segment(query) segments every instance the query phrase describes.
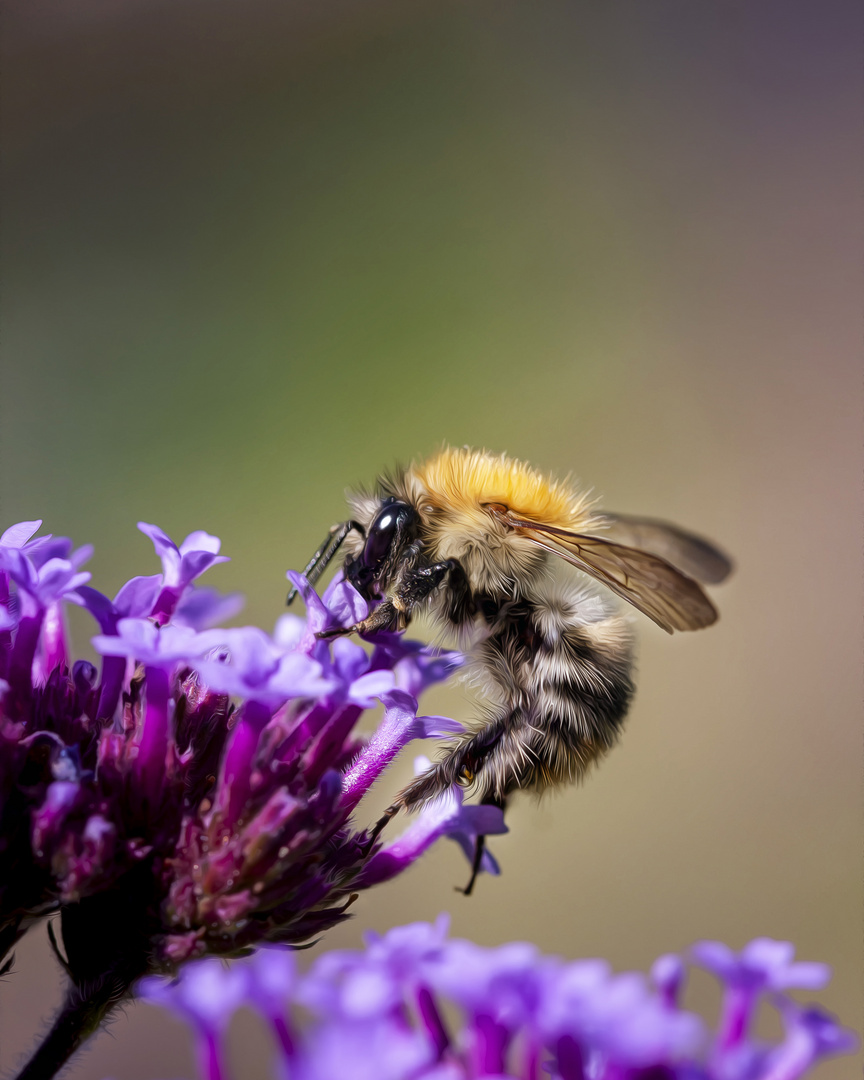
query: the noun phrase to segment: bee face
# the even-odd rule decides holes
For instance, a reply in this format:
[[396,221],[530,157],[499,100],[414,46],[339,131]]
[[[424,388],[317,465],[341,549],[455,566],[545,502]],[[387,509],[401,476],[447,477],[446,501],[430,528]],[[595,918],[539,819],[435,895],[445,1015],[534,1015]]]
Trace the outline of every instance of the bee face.
[[416,509],[408,503],[388,495],[380,503],[374,516],[365,531],[365,541],[361,550],[354,556],[349,555],[345,561],[345,577],[368,601],[387,589],[398,573],[400,564],[406,552],[418,541],[421,519]]

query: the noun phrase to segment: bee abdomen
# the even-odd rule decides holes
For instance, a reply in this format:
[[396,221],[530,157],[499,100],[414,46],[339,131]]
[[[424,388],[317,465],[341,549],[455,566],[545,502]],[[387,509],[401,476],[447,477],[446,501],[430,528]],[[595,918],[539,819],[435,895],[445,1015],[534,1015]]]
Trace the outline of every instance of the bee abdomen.
[[595,740],[607,746],[614,743],[631,701],[633,693],[630,662],[624,663],[591,649],[580,650],[581,655],[566,651],[564,657],[538,653],[528,675],[528,696],[531,702],[531,713],[540,727],[559,726],[567,737],[580,737]]
[[589,686],[571,679],[542,678],[534,691],[519,691],[519,706],[499,709],[479,730],[448,746],[445,756],[401,793],[399,802],[409,809],[424,803],[455,783],[474,786],[481,800],[502,805],[515,790],[533,790],[538,793],[558,784],[579,782],[589,767],[615,745],[634,690],[627,664],[611,664],[604,670],[604,678]]
[[515,790],[526,788],[541,791],[556,784],[579,781],[591,764],[616,743],[633,695],[631,634],[628,622],[595,594],[576,582],[564,587],[548,582],[534,597],[503,605],[491,635],[476,647],[472,659],[484,679],[489,697],[496,701],[495,713],[475,738],[485,740],[489,749],[481,756],[481,745],[470,740],[456,749],[461,758],[483,757],[476,782],[484,798],[503,799]]
[[532,598],[480,596],[476,607],[491,630],[470,652],[471,665],[489,701],[483,725],[447,747],[444,758],[400,793],[399,803],[410,809],[438,795],[455,782],[474,786],[482,801],[503,804],[515,790],[528,789],[540,792],[556,784],[576,782],[617,740],[633,694],[631,633],[627,621],[594,593],[576,582],[562,588],[551,582],[540,582]]

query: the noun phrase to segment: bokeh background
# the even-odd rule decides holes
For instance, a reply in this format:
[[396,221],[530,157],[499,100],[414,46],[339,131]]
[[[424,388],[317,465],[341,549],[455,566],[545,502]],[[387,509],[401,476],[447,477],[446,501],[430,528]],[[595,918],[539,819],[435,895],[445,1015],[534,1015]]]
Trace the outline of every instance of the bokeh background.
[[[861,7],[845,0],[509,0],[75,0],[13,0],[3,12],[2,521],[42,517],[48,530],[95,543],[94,584],[110,593],[129,576],[157,569],[137,520],[155,521],[178,539],[197,527],[216,532],[233,561],[209,574],[209,583],[248,594],[244,620],[270,627],[283,609],[285,568],[301,566],[343,508],[343,488],[450,441],[504,450],[594,487],[608,508],[669,518],[720,540],[738,560],[735,579],[716,593],[723,620],[709,632],[671,638],[640,618],[639,690],[622,746],[583,789],[512,808],[510,835],[493,842],[504,876],[482,880],[471,900],[453,893],[467,871],[454,845],[441,845],[406,877],[361,899],[352,924],[328,936],[327,946],[358,945],[363,931],[451,912],[454,932],[490,944],[524,938],[569,957],[605,955],[619,968],[645,968],[657,954],[712,936],[739,947],[756,934],[793,939],[802,957],[832,963],[836,978],[821,1000],[860,1032],[862,1011],[861,498]],[[67,1074],[75,1080],[193,1075],[186,1030],[150,1006],[131,1006]],[[0,1068],[9,1074],[59,1000],[61,980],[41,931],[26,939],[0,992]],[[242,1016],[231,1033],[238,1077],[267,1076],[268,1040]],[[466,692],[456,686],[430,694],[427,710],[471,715]],[[848,1058],[824,1069],[825,1080],[858,1074]],[[407,759],[379,796],[382,805],[411,768]],[[93,631],[75,620],[81,650]]]

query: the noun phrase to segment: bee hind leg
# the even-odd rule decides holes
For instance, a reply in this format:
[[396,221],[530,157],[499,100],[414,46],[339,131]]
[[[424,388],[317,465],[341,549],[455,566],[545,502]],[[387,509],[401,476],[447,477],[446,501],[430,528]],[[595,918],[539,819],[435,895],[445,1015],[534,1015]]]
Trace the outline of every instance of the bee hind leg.
[[398,794],[394,803],[387,808],[372,828],[366,843],[365,856],[370,853],[381,833],[393,817],[402,810],[410,812],[435,799],[455,783],[460,781],[462,771],[455,767],[451,759],[446,759],[419,776]]
[[480,730],[457,741],[446,748],[443,758],[417,777],[399,793],[395,804],[410,811],[436,798],[456,784],[462,787],[470,787],[477,781],[478,789],[484,793],[481,803],[503,806],[502,800],[508,792],[501,790],[495,790],[492,784],[484,783],[482,773],[489,757],[495,750],[505,733],[505,722],[503,718],[486,725]]
[[[481,834],[476,837],[474,854],[472,862],[471,875],[467,885],[463,888],[455,887],[455,891],[460,892],[467,897],[471,895],[482,866],[483,858],[486,851],[486,836]],[[506,807],[506,800],[490,796],[484,799],[482,805],[492,805],[500,807],[503,811]]]
[[[448,752],[444,758],[418,777],[399,794],[395,809],[402,807],[410,810],[435,798],[454,785],[469,786],[476,780],[484,765],[504,734],[503,724],[499,723],[488,726]],[[477,878],[481,870],[486,849],[486,838],[484,834],[478,834],[475,839],[475,845],[469,882],[464,888],[455,889],[467,896],[471,895]],[[506,793],[491,791],[487,789],[480,803],[506,809]],[[484,786],[481,779],[480,788]]]
[[[398,794],[394,803],[386,809],[371,830],[366,844],[365,855],[369,854],[381,833],[393,817],[402,810],[410,812],[433,800],[457,783],[464,784],[474,779],[473,770],[469,771],[467,760],[457,751],[436,764],[418,777]],[[502,805],[491,796],[482,801]]]
[[464,889],[454,885],[454,891],[459,892],[467,897],[471,895],[477,878],[479,874],[485,849],[485,835],[478,835],[476,839],[470,879]]
[[456,755],[450,755],[418,776],[398,794],[395,805],[412,811],[440,796],[455,784],[464,782],[464,771],[458,762],[453,760]]

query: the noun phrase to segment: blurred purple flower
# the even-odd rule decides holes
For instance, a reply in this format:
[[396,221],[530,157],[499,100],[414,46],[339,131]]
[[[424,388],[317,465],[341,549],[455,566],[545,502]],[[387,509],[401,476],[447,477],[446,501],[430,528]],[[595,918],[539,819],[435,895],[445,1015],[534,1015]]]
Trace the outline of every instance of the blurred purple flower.
[[[461,658],[391,636],[367,650],[354,642],[318,640],[315,631],[354,623],[367,612],[366,602],[339,575],[321,598],[300,575],[292,575],[307,602],[307,619],[283,615],[273,636],[255,627],[215,628],[212,622],[237,612],[237,600],[194,585],[198,575],[224,559],[217,537],[193,532],[178,546],[156,526],[141,525],[162,560],[163,574],[131,578],[111,600],[89,585],[80,565],[91,553],[63,538],[32,538],[39,524],[29,521],[4,532],[0,547],[0,958],[32,923],[58,910],[79,1021],[84,1007],[104,1014],[147,971],[170,971],[192,957],[244,955],[262,942],[299,943],[344,920],[354,893],[405,870],[440,835],[461,838],[465,847],[479,831],[504,832],[500,811],[461,805],[461,794],[420,814],[401,839],[387,847],[351,821],[359,802],[409,741],[462,730],[448,718],[418,716],[417,692],[457,669]],[[68,661],[63,604],[68,599],[87,608],[101,631],[92,639],[102,665]],[[363,711],[382,702],[385,718],[371,738],[354,733]],[[69,1004],[58,1025],[74,1026]],[[498,872],[490,856],[484,867]]]
[[[433,925],[415,924],[368,937],[366,950],[326,953],[301,977],[285,954],[269,948],[227,970],[210,960],[189,966],[171,985],[155,977],[139,983],[138,996],[189,1017],[200,989],[199,1015],[191,1015],[201,1060],[211,1062],[206,1078],[229,1076],[221,1040],[232,1011],[244,1004],[262,1013],[273,1028],[279,1053],[275,1075],[310,1080],[472,1080],[476,1078],[534,1080],[548,1074],[555,1080],[799,1080],[827,1055],[854,1051],[857,1038],[815,1007],[802,1007],[783,995],[772,999],[784,1018],[786,1037],[774,1045],[747,1040],[719,1057],[710,1053],[704,1023],[635,973],[613,975],[607,963],[596,960],[567,963],[522,942],[486,949],[465,941],[447,939],[447,920],[444,916]],[[655,980],[681,988],[684,962],[666,956],[655,967]],[[725,994],[737,989],[727,966],[720,976]],[[312,1013],[313,1023],[300,1024],[297,1009]],[[214,997],[220,1004],[217,1024],[212,1023]],[[224,978],[227,991],[224,999],[215,991]],[[217,1047],[217,1072],[212,1069],[212,1047]]]
[[[246,968],[237,967],[226,969],[218,964],[201,963],[189,966],[186,978],[171,985],[157,979],[148,980],[148,1000],[172,1009],[191,1025],[196,1034],[197,1058],[201,1075],[209,1080],[221,1080],[225,1072],[221,1064],[221,1033],[232,1015],[244,1002],[250,991],[250,981]],[[263,971],[255,982],[262,981]]]
[[831,975],[828,966],[820,963],[793,963],[795,948],[791,943],[765,938],[753,939],[738,955],[721,942],[707,941],[699,943],[691,949],[694,959],[724,982],[727,988],[724,1004],[724,1016],[718,1036],[718,1052],[724,1051],[745,1039],[754,1014],[759,995],[766,990],[782,991],[792,989],[820,990],[828,981]]
[[765,1080],[796,1080],[824,1058],[838,1054],[852,1053],[858,1048],[859,1040],[852,1032],[840,1026],[833,1017],[814,1006],[804,1007],[786,997],[777,997],[776,1003],[782,1015],[787,1037],[781,1045],[771,1050],[766,1061]]
[[711,941],[701,942],[693,947],[692,954],[697,962],[723,980],[727,986],[751,990],[822,989],[830,979],[830,970],[827,965],[819,963],[793,963],[795,948],[791,943],[767,938],[756,938],[736,954],[723,943]]
[[674,954],[667,954],[658,958],[652,966],[650,975],[653,984],[669,1008],[675,1008],[678,1004],[685,979],[686,968],[682,958]]

